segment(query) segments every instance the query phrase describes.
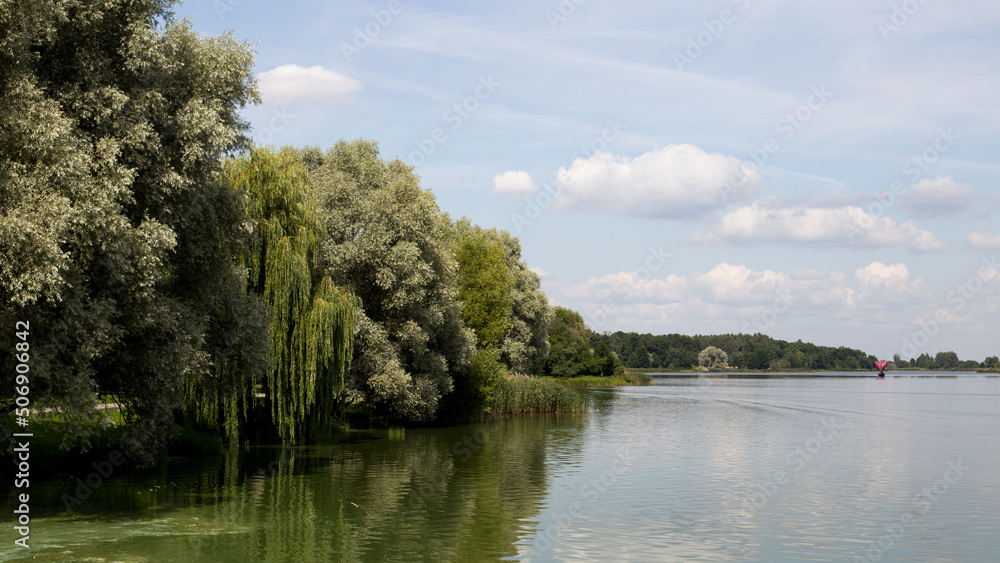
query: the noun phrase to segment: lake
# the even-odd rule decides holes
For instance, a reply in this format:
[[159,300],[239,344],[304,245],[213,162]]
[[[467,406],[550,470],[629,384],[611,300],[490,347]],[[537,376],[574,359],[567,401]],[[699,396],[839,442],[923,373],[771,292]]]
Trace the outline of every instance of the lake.
[[[362,431],[337,444],[303,448],[258,447],[214,459],[173,461],[156,475],[101,483],[90,500],[105,508],[69,512],[32,506],[31,549],[12,546],[13,537],[0,548],[2,561],[202,561],[216,563],[256,561],[930,561],[995,562],[1000,551],[1000,376],[972,373],[890,372],[884,380],[852,373],[803,376],[656,377],[654,386],[586,389],[592,410],[582,415],[513,418],[479,425],[438,429]],[[64,494],[74,495],[75,480],[68,478],[32,488],[32,494],[57,506]],[[124,511],[119,506],[156,499],[154,508]]]

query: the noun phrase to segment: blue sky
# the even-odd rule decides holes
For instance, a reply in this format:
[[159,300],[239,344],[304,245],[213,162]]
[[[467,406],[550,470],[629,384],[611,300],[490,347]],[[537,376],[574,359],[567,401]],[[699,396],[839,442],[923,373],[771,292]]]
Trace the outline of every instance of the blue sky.
[[593,330],[699,334],[760,331],[778,338],[860,348],[887,359],[954,349],[965,360],[1000,354],[997,322],[1000,305],[1000,139],[1000,35],[1000,5],[988,2],[924,0],[824,3],[771,0],[720,0],[699,3],[578,0],[542,2],[354,2],[216,0],[178,5],[175,12],[208,36],[228,30],[256,45],[258,79],[265,102],[245,111],[259,144],[329,146],[344,137],[377,140],[383,156],[409,161],[445,212],[519,235],[525,260],[540,273],[551,302],[579,310]]

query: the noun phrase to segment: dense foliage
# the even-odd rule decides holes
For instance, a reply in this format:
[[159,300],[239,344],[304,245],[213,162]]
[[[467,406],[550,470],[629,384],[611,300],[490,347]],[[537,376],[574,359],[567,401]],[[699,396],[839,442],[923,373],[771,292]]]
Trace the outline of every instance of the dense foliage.
[[[465,308],[469,307],[467,298],[475,296],[481,302],[491,299],[490,294],[504,295],[504,299],[491,298],[496,305],[492,308],[498,325],[502,324],[506,329],[498,344],[502,360],[509,370],[515,373],[528,374],[541,372],[550,347],[548,329],[551,312],[546,294],[540,290],[540,279],[521,258],[520,241],[508,232],[496,229],[485,229],[464,218],[451,224],[452,237],[456,241],[472,241],[484,248],[501,248],[506,262],[506,274],[499,270],[495,263],[491,266],[497,270],[497,278],[502,284],[504,291],[491,290],[485,278],[479,286],[486,290],[486,295],[476,296],[470,285],[464,285],[458,296]],[[472,270],[473,261],[458,256],[460,277],[463,270]],[[506,296],[508,283],[513,284],[509,289],[509,309]],[[486,263],[482,258],[479,262]]]
[[624,368],[617,354],[610,349],[607,343],[599,341],[591,342],[591,338],[594,334],[585,325],[582,316],[576,312],[563,307],[555,307],[549,329],[551,347],[545,370],[546,374],[562,377],[569,377],[581,375],[592,375],[609,376],[624,373]]
[[728,334],[708,336],[687,336],[678,334],[658,335],[619,332],[603,335],[591,334],[592,345],[606,344],[621,357],[626,358],[625,364],[631,368],[659,368],[673,370],[684,370],[701,365],[699,354],[708,347],[716,347],[726,354],[729,366],[744,369],[762,369],[838,370],[873,369],[876,358],[861,351],[844,347],[826,347],[800,341],[790,343],[761,334]]
[[[315,426],[343,414],[343,400],[346,395],[345,377],[353,352],[354,312],[358,304],[351,293],[339,291],[328,276],[321,275],[315,264],[315,255],[326,232],[320,219],[306,172],[294,151],[286,150],[276,154],[267,149],[254,149],[248,157],[231,159],[224,166],[223,177],[235,190],[246,195],[248,213],[256,235],[244,254],[244,262],[249,274],[249,291],[268,304],[270,320],[270,365],[262,386],[267,425],[275,428],[283,442],[294,443],[310,421]],[[242,402],[242,415],[247,413],[246,403],[254,398],[245,386],[218,395],[227,408],[227,432],[231,440],[237,438],[236,401]],[[201,400],[197,403],[203,407],[212,402]]]
[[934,370],[991,368],[993,369],[1000,368],[1000,359],[996,356],[987,357],[982,363],[972,360],[960,360],[954,351],[939,352],[933,357],[927,353],[922,353],[918,356],[904,361],[896,354],[893,362],[897,368],[908,368]]
[[[0,21],[0,325],[10,327],[23,319],[31,322],[31,396],[37,401],[58,403],[72,423],[67,425],[67,441],[87,435],[99,391],[120,404],[131,427],[122,444],[143,463],[151,463],[151,452],[174,434],[174,411],[182,405],[184,384],[211,376],[214,363],[238,364],[249,377],[263,368],[260,352],[265,325],[253,320],[259,307],[244,291],[246,281],[236,257],[246,238],[240,197],[217,180],[222,156],[246,147],[248,126],[238,114],[240,108],[258,98],[252,79],[252,48],[227,36],[205,39],[196,35],[186,23],[172,21],[165,0],[98,3],[67,0],[59,2],[3,2]],[[4,350],[14,349],[9,329],[0,339]],[[3,354],[3,373],[12,373],[10,355]]]
[[728,367],[728,355],[722,350],[714,346],[708,346],[698,354],[698,362],[699,366],[709,368],[724,368]]
[[454,252],[458,267],[458,291],[457,298],[462,304],[462,318],[466,325],[474,331],[478,346],[482,348],[497,348],[511,330],[514,279],[508,268],[503,247],[497,242],[488,240],[484,237],[467,234],[461,234],[455,244]]
[[360,398],[379,415],[410,421],[430,420],[436,415],[440,399],[453,390],[453,378],[467,369],[474,349],[475,335],[462,321],[462,308],[457,299],[458,267],[447,240],[447,221],[428,190],[422,189],[410,166],[400,160],[382,161],[376,143],[361,140],[350,142],[341,141],[324,153],[315,148],[300,151],[315,190],[328,237],[320,245],[320,259],[325,272],[337,285],[351,289],[362,303],[357,318],[356,348],[350,372],[352,385]]

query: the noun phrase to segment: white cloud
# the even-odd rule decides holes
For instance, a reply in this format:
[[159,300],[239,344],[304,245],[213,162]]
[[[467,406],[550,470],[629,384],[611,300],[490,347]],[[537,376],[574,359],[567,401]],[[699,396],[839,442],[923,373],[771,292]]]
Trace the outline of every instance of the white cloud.
[[780,292],[787,291],[804,301],[818,305],[840,304],[846,306],[854,306],[876,299],[883,299],[885,293],[890,293],[896,301],[900,296],[912,299],[927,297],[922,279],[910,280],[910,273],[905,264],[886,265],[876,261],[855,271],[858,286],[849,288],[842,273],[811,270],[803,270],[787,273],[770,270],[756,271],[741,265],[735,265],[722,262],[705,273],[695,272],[688,276],[668,275],[662,278],[654,278],[634,272],[624,271],[599,277],[592,277],[582,282],[560,288],[559,293],[570,299],[598,302],[607,301],[623,301],[653,304],[684,303],[696,298],[700,303],[736,307],[753,307],[770,304]]
[[362,83],[355,79],[328,69],[318,65],[306,68],[295,64],[287,64],[259,74],[257,78],[263,100],[270,104],[289,104],[298,102],[323,103],[342,103],[349,94],[363,89]]
[[788,285],[789,275],[769,270],[756,272],[743,265],[733,265],[721,263],[705,274],[695,273],[690,278],[692,286],[700,298],[706,299],[713,303],[740,305],[741,304],[760,304],[762,299],[766,300],[771,297],[780,289]]
[[934,179],[922,179],[908,187],[900,196],[899,208],[915,219],[926,219],[959,215],[965,213],[973,214],[976,210],[977,193],[970,185],[957,183],[950,177],[939,177]]
[[858,294],[858,301],[884,305],[891,303],[913,303],[927,296],[927,291],[922,279],[910,280],[910,272],[904,263],[888,265],[876,261],[865,267],[855,270],[855,276],[859,283]]
[[691,290],[689,279],[674,275],[659,279],[640,275],[635,272],[621,272],[598,277],[592,277],[582,282],[562,288],[558,291],[563,295],[572,299],[600,301],[623,298],[657,302],[677,302],[686,299]]
[[555,175],[559,194],[553,201],[553,208],[586,211],[604,211],[619,215],[640,217],[685,218],[725,207],[728,201],[747,201],[758,190],[761,177],[756,171],[736,158],[717,153],[707,153],[694,145],[671,145],[631,158],[600,152],[588,158],[577,157],[569,167],[561,167]]
[[510,170],[494,176],[494,183],[492,193],[526,199],[535,194],[539,190],[527,172]]
[[797,206],[793,207],[772,206],[766,201],[758,201],[735,210],[722,217],[718,224],[709,231],[695,232],[692,236],[693,242],[705,244],[721,243],[739,245],[767,243],[828,246],[849,246],[902,247],[918,252],[940,252],[945,247],[930,231],[918,229],[911,220],[898,225],[891,218],[872,216],[859,207],[847,207],[836,209]]
[[[714,331],[718,332],[763,331],[761,324],[773,327],[779,324],[787,328],[815,331],[817,326],[860,327],[876,324],[901,329],[907,326],[911,317],[923,311],[931,297],[922,279],[913,279],[905,263],[887,265],[877,261],[855,270],[853,284],[843,273],[814,270],[801,270],[788,273],[770,270],[757,271],[740,264],[720,263],[705,273],[695,272],[687,276],[671,275],[653,279],[635,272],[624,272],[597,277],[557,289],[560,296],[573,302],[591,328],[599,331],[616,329],[661,331],[670,326],[684,327],[683,332]],[[759,323],[748,330],[747,324]]]
[[967,237],[967,243],[969,247],[975,250],[991,252],[994,251],[1000,251],[1000,235],[989,230],[985,230],[978,232],[970,233]]

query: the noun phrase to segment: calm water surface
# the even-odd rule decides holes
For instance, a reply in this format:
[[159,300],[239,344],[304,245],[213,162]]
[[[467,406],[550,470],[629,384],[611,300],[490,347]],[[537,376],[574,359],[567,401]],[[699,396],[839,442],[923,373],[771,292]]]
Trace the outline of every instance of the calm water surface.
[[[1000,379],[979,374],[890,375],[883,380],[851,374],[819,377],[663,377],[650,387],[589,389],[593,409],[585,415],[515,419],[458,428],[358,433],[351,441],[335,445],[295,449],[259,448],[203,462],[173,463],[158,476],[109,482],[94,493],[93,502],[111,508],[71,513],[32,507],[31,550],[12,547],[13,535],[0,549],[2,561],[206,561],[214,563],[257,561],[929,561],[996,562],[1000,551]],[[54,504],[74,487],[68,476],[31,493]],[[138,496],[158,501],[153,509],[117,511],[114,503]]]

